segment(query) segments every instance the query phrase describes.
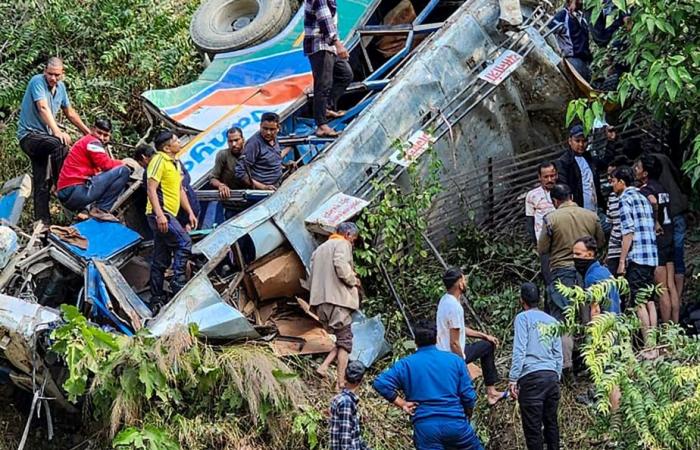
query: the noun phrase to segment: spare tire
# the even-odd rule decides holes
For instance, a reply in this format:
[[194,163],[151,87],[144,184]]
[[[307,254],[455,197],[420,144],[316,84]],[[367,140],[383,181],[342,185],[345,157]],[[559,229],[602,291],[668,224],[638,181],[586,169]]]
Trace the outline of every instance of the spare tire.
[[261,43],[276,35],[285,28],[290,19],[292,11],[290,0],[205,0],[196,11],[191,22],[190,31],[192,39],[196,46],[205,52],[212,54],[240,49]]

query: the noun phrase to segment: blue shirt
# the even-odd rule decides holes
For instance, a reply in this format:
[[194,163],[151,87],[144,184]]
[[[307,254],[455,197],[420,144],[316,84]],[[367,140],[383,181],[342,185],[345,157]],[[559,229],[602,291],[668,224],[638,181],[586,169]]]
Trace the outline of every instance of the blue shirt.
[[515,330],[511,369],[508,380],[515,382],[530,373],[547,370],[553,371],[561,375],[563,360],[561,337],[556,337],[545,339],[540,335],[540,325],[556,324],[558,320],[538,309],[530,309],[520,313],[516,316],[514,326]]
[[398,395],[397,391],[403,391],[406,400],[419,403],[412,418],[412,423],[431,418],[456,419],[466,420],[465,408],[473,408],[476,401],[476,394],[464,360],[455,354],[439,350],[433,345],[420,348],[413,354],[398,361],[390,368],[378,376],[373,383],[374,389],[388,401],[393,402]]
[[[594,261],[588,269],[584,278],[584,288],[588,288],[597,283],[606,280],[614,278],[610,271],[604,266],[597,261]],[[601,305],[604,311],[619,314],[621,302],[619,293],[617,287],[613,287],[609,290],[607,300],[610,304]]]
[[657,267],[658,258],[655,227],[655,220],[652,207],[648,199],[641,194],[636,187],[627,187],[621,195],[619,200],[620,222],[620,229],[623,237],[628,234],[633,233],[633,240],[631,248],[626,258],[636,264]]
[[247,179],[249,174],[254,180],[267,185],[275,185],[279,182],[282,175],[282,165],[281,148],[276,140],[273,146],[261,137],[260,132],[256,132],[245,144],[242,157],[238,161],[235,170],[236,177],[240,179]]
[[17,134],[19,141],[31,132],[35,132],[43,134],[51,134],[51,130],[40,118],[36,104],[37,101],[42,99],[46,100],[54,118],[60,109],[69,107],[70,103],[64,83],[61,81],[58,82],[54,94],[51,94],[51,90],[47,83],[43,74],[39,74],[32,77],[29,82],[22,101]]

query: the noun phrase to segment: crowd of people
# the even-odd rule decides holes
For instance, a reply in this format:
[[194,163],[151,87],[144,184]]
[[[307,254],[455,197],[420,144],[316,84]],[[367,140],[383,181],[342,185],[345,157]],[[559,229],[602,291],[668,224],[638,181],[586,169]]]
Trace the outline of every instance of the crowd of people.
[[[542,327],[562,321],[570,302],[556,287],[557,283],[586,288],[616,277],[625,277],[630,287],[626,296],[614,285],[599,304],[588,305],[576,312],[583,325],[601,313],[622,314],[626,309],[636,312],[642,325],[641,355],[654,359],[659,353],[647,341],[648,332],[660,322],[678,322],[683,281],[685,224],[683,215],[688,203],[679,185],[677,170],[663,153],[642,152],[637,145],[617,145],[618,134],[608,125],[605,131],[606,151],[600,156],[591,155],[589,141],[580,125],[571,126],[566,146],[558,160],[542,162],[537,168],[539,184],[525,196],[526,229],[540,256],[545,295],[542,300],[537,284],[523,283],[519,299],[523,311],[515,317],[511,367],[506,391],[498,391],[499,377],[493,353],[500,342],[494,337],[466,326],[462,301],[468,282],[460,268],[449,268],[443,275],[445,293],[437,302],[434,321],[419,321],[413,325],[417,352],[400,360],[373,381],[373,388],[386,400],[410,415],[414,430],[414,442],[417,449],[479,449],[483,447],[469,422],[477,396],[466,364],[479,360],[483,372],[486,402],[490,407],[510,397],[518,401],[527,449],[559,449],[558,407],[562,374],[573,371],[574,338],[570,336],[546,338],[541,335]],[[336,335],[336,347],[317,371],[323,376],[334,358],[338,357],[337,389],[341,390],[331,404],[330,441],[332,450],[368,448],[361,438],[357,394],[365,369],[359,361],[348,362],[347,355],[352,352],[351,315],[360,306],[357,291],[359,282],[352,268],[352,247],[359,231],[353,223],[345,223],[312,255],[311,301],[326,329]],[[656,284],[662,285],[659,295],[637,298],[640,291]],[[619,408],[620,389],[614,388],[610,400],[613,409]],[[605,167],[608,183],[600,182]],[[611,190],[603,196],[605,183]]]
[[[564,363],[561,338],[543,339],[540,325],[556,324],[556,319],[539,309],[540,293],[536,284],[526,283],[521,286],[520,304],[523,310],[515,319],[513,353],[508,390],[498,391],[499,377],[493,353],[500,342],[494,337],[466,326],[462,299],[468,281],[460,268],[449,268],[443,275],[444,294],[436,305],[435,320],[418,320],[412,326],[417,348],[415,353],[399,360],[374,380],[373,387],[379,395],[409,415],[414,429],[414,442],[417,449],[483,449],[482,445],[470,423],[477,396],[468,367],[469,362],[479,360],[483,371],[486,401],[490,408],[511,396],[519,402],[526,441],[529,449],[542,449],[545,442],[551,450],[559,447],[558,418],[559,384]],[[368,449],[360,429],[358,388],[362,382],[366,368],[360,361],[347,361],[352,349],[352,315],[359,307],[359,280],[354,272],[352,250],[358,235],[358,228],[353,222],[339,224],[337,231],[312,254],[310,279],[311,305],[324,327],[335,336],[335,346],[317,371],[323,378],[333,360],[338,359],[336,388],[340,391],[330,402],[330,450]],[[467,337],[476,341],[467,343]]]

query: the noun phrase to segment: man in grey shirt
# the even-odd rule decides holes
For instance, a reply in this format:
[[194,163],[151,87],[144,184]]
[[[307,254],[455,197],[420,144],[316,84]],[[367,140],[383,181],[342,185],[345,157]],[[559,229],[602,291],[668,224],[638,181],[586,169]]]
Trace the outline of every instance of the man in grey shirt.
[[528,450],[542,449],[545,441],[548,449],[559,449],[558,406],[560,395],[559,382],[563,364],[562,346],[560,337],[545,339],[540,335],[540,325],[557,324],[557,320],[538,309],[540,297],[538,287],[532,283],[524,283],[521,287],[521,295],[520,302],[524,310],[516,316],[514,327],[515,331],[511,368],[509,376],[509,386],[512,397],[518,400],[522,419],[523,430]]

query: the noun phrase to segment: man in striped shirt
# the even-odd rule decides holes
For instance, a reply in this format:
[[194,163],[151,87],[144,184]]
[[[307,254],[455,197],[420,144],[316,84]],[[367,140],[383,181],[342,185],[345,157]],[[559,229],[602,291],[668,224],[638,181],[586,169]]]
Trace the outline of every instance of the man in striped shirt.
[[[617,275],[617,271],[619,263],[622,244],[622,235],[620,229],[619,197],[613,190],[609,195],[607,205],[607,222],[611,225],[606,262],[608,269],[613,275]],[[628,165],[627,159],[623,157],[617,158],[608,165],[607,172],[608,183],[611,184],[612,174],[617,167]]]

